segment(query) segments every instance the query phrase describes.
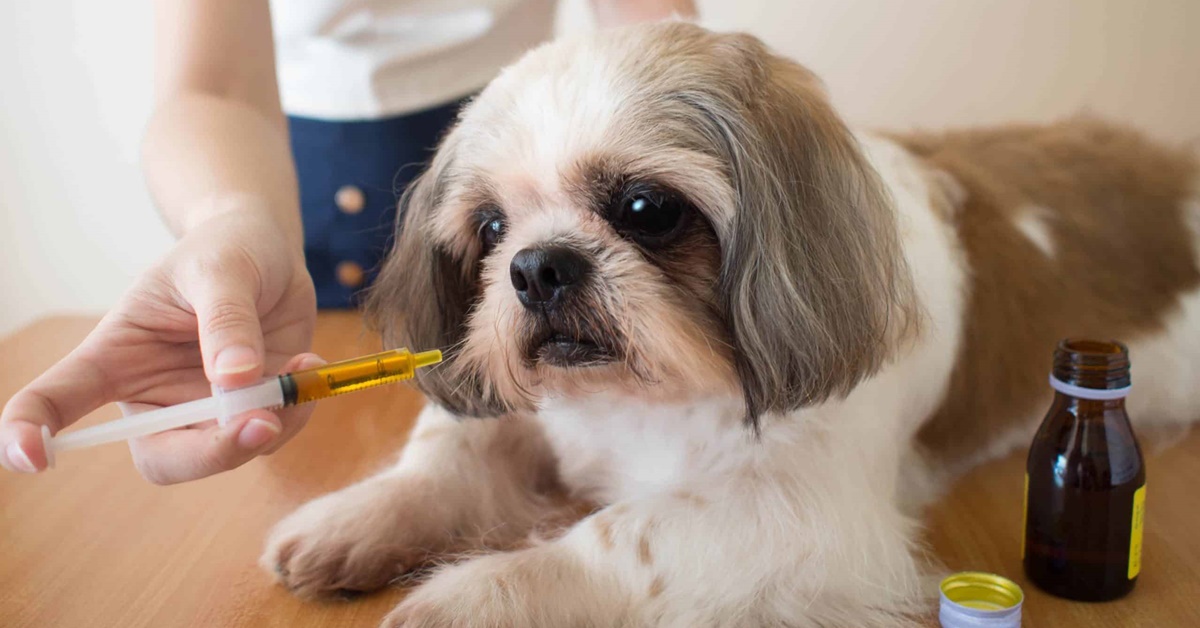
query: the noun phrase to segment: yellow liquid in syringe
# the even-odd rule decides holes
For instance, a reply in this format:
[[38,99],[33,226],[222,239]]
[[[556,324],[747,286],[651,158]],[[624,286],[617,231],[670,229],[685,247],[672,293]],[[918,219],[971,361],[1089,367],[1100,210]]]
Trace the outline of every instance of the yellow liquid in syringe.
[[417,368],[437,363],[442,360],[441,352],[435,350],[415,354],[402,349],[329,364],[315,368],[278,376],[284,393],[284,405],[289,406],[318,400],[342,394],[412,378]]

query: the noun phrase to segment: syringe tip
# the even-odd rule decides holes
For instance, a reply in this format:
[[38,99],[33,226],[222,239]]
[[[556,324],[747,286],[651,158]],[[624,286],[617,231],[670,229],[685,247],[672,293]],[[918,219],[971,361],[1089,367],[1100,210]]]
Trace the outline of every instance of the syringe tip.
[[415,367],[419,368],[439,363],[443,360],[442,352],[439,350],[432,350],[415,354],[413,356]]

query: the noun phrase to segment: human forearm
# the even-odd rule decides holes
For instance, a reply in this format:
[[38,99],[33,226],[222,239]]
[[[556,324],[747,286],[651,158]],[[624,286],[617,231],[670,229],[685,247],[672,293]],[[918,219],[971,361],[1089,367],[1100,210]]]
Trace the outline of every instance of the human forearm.
[[274,50],[269,8],[266,0],[160,0],[155,7],[156,54],[155,77],[156,108],[143,141],[143,166],[150,190],[170,229],[179,237],[205,220],[225,211],[265,212],[298,248],[302,239],[296,177],[288,145],[287,126],[280,105],[275,75]]
[[143,167],[149,188],[169,228],[178,236],[183,236],[192,226],[226,211],[263,212],[277,223],[290,242],[299,248],[302,242],[297,183],[281,113],[276,121],[244,101],[195,92],[181,92],[160,102],[147,130],[143,146]]

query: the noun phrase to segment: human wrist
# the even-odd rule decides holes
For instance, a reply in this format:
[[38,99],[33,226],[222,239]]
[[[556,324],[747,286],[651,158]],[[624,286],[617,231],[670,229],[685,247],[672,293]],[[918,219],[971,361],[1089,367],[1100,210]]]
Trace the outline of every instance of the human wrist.
[[288,206],[251,193],[231,192],[211,196],[197,200],[180,213],[177,222],[177,234],[181,239],[201,226],[214,220],[234,220],[265,224],[270,228],[278,230],[289,247],[302,254],[303,244],[303,233],[298,210],[294,205]]

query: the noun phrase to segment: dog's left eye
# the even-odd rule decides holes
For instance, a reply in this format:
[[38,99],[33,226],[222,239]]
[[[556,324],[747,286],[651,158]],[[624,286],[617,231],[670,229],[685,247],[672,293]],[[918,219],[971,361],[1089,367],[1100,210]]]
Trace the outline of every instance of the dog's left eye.
[[501,239],[505,230],[505,225],[503,219],[499,217],[489,217],[484,219],[480,227],[480,240],[482,244],[483,251],[483,255],[487,255]]
[[621,232],[651,244],[660,244],[675,233],[688,214],[690,207],[686,201],[674,195],[654,192],[636,192],[626,196],[612,218],[613,225]]

